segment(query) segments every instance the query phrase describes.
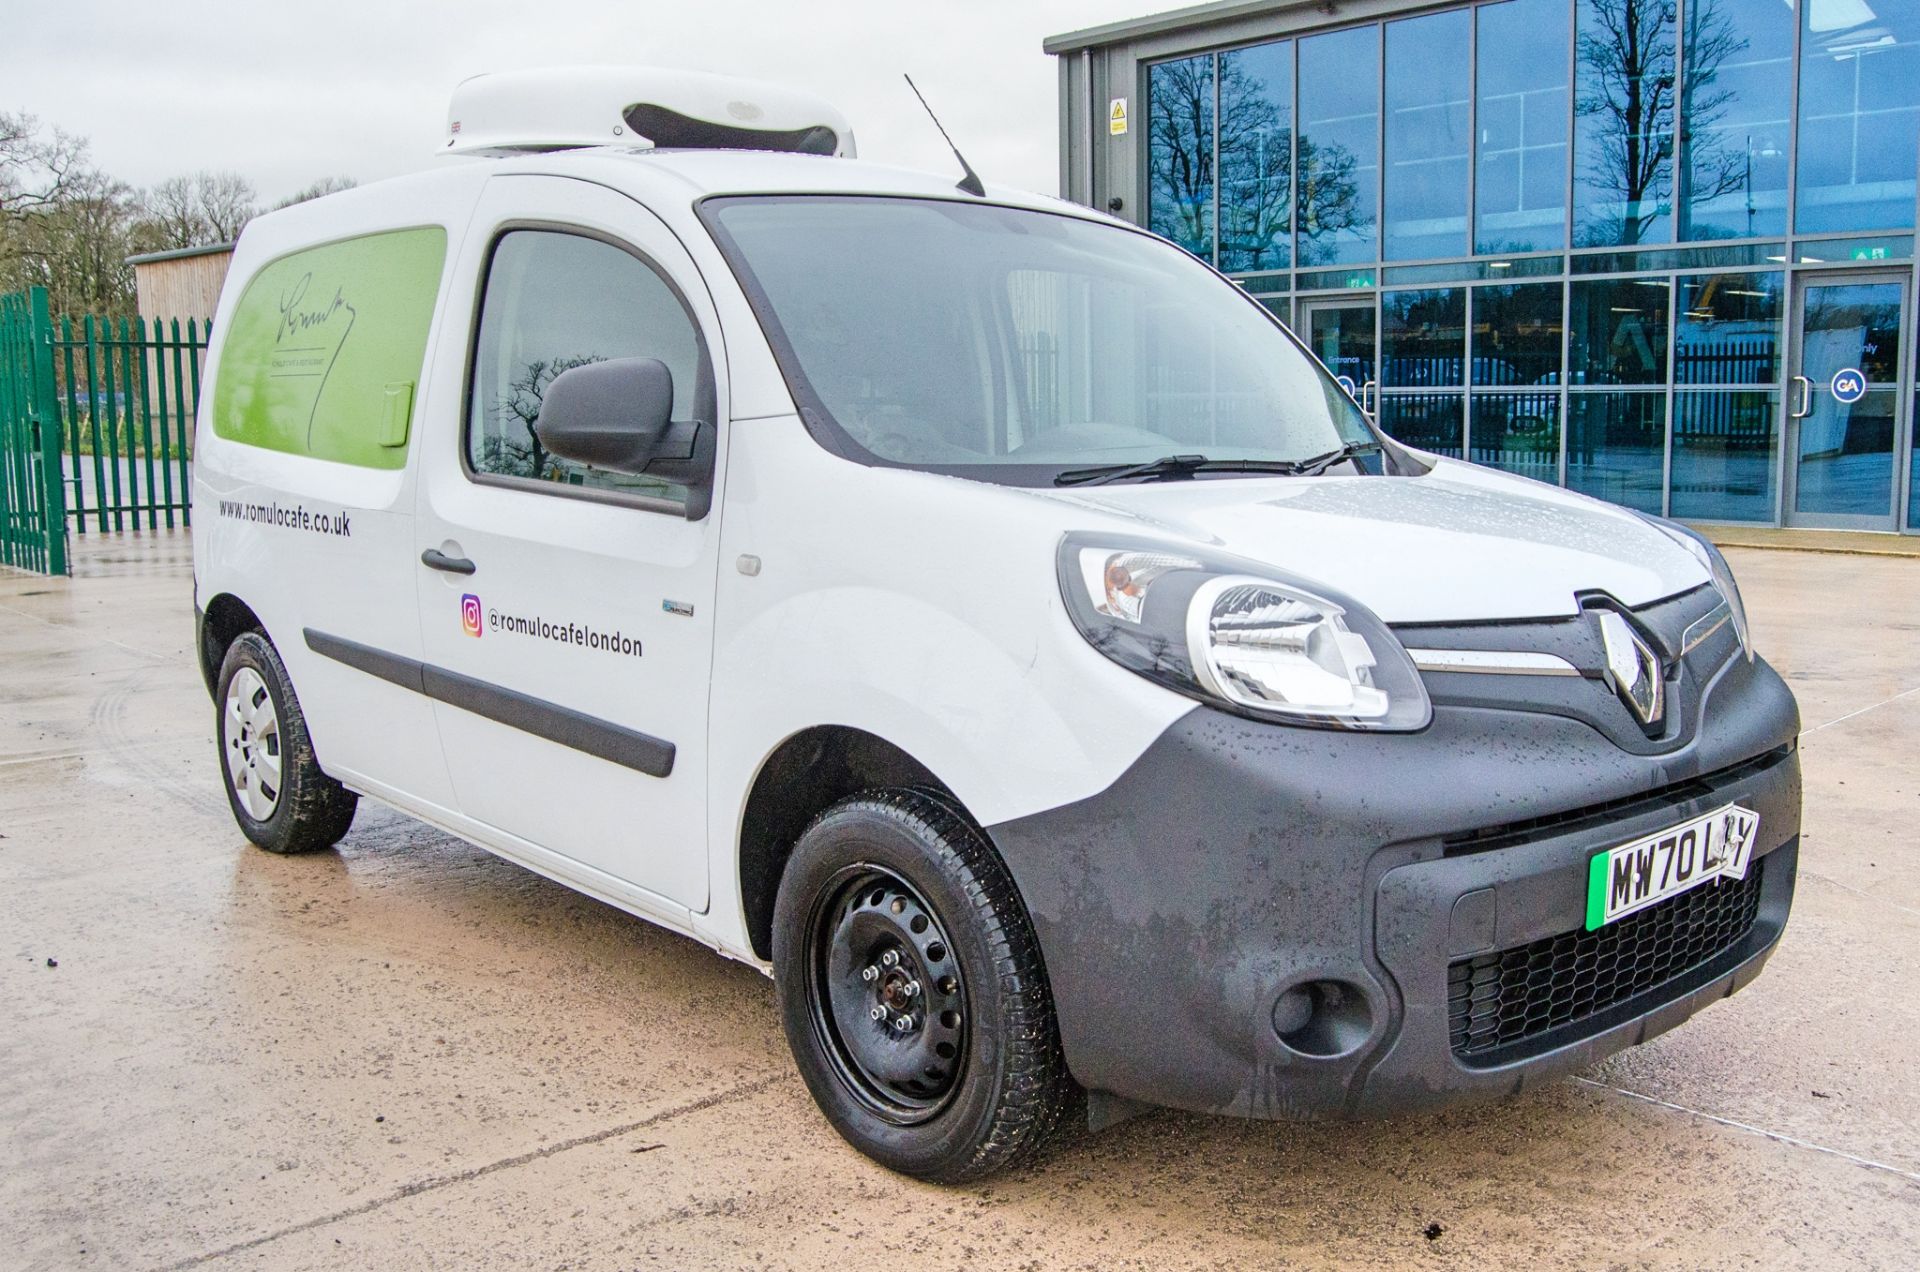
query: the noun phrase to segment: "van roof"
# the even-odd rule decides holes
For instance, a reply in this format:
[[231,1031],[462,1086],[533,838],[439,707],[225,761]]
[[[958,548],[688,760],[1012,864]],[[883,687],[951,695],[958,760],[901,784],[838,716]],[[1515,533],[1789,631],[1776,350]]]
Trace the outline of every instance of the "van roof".
[[[584,176],[638,194],[677,186],[689,201],[709,195],[782,193],[867,194],[970,198],[955,188],[960,172],[931,172],[860,159],[756,151],[643,149],[603,147],[550,153],[497,162],[497,171],[548,171]],[[991,202],[1087,212],[1085,208],[1010,187],[990,185],[986,198]]]
[[[611,146],[486,159],[448,157],[431,169],[375,182],[264,215],[249,224],[246,247],[263,240],[290,241],[340,237],[378,223],[413,224],[470,203],[480,185],[493,175],[524,173],[580,178],[626,193],[670,220],[704,196],[739,194],[851,194],[941,198],[970,203],[976,198],[955,188],[959,172],[930,172],[859,159],[756,151],[700,150],[656,150]],[[984,202],[1058,212],[1099,220],[1112,219],[1083,206],[1005,186],[989,184]]]
[[743,194],[839,194],[930,198],[1040,210],[1137,229],[1084,206],[1004,186],[988,185],[983,199],[956,189],[957,172],[933,173],[851,158],[743,151],[650,150],[609,147],[549,152],[505,158],[449,158],[425,171],[382,180],[262,215],[249,222],[237,244],[229,279],[249,279],[269,261],[310,246],[406,227],[440,224],[453,233],[466,225],[482,188],[495,176],[520,173],[573,177],[631,196],[682,235],[703,236],[694,205],[706,196]]

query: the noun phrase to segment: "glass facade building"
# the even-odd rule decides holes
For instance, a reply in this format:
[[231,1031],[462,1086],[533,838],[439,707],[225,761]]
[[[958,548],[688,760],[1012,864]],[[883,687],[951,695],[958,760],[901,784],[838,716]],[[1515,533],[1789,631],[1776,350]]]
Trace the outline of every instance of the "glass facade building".
[[1335,6],[1278,1],[1264,11],[1216,4],[1048,41],[1062,62],[1062,185],[1069,197],[1127,215],[1219,268],[1290,324],[1392,434],[1422,448],[1538,478],[1633,507],[1691,520],[1920,532],[1920,452],[1916,452],[1914,246],[1920,141],[1920,3],[1913,0],[1500,0],[1442,5],[1376,0],[1359,20]]

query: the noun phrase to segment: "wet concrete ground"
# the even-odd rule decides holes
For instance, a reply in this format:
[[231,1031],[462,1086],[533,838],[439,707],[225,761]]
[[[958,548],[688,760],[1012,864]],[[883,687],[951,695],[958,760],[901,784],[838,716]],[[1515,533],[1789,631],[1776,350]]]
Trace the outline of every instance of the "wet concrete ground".
[[1756,986],[1645,1047],[1508,1103],[1393,1124],[1293,1127],[1159,1113],[1063,1145],[1037,1169],[950,1191],[899,1179],[854,1154],[825,1126],[791,1067],[762,977],[368,802],[339,852],[284,860],[249,848],[233,827],[218,784],[210,707],[191,658],[187,540],[159,535],[91,543],[72,581],[0,573],[0,1267],[33,1268],[749,1268],[1616,1267],[1911,1268],[1920,1262],[1920,998],[1920,858],[1912,831],[1920,803],[1920,560],[1735,550],[1761,647],[1796,685],[1806,721],[1807,826],[1795,919]]

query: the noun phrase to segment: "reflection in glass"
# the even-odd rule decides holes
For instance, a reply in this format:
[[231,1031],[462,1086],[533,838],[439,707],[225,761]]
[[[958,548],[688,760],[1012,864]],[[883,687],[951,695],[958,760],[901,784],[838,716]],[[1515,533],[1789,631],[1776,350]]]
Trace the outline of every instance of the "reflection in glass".
[[1568,377],[1570,384],[1660,384],[1667,378],[1668,284],[1663,280],[1640,279],[1574,280],[1570,292],[1570,335]]
[[1465,290],[1460,288],[1384,292],[1381,298],[1381,384],[1385,387],[1458,387],[1464,383],[1465,345]]
[[1390,393],[1381,396],[1377,422],[1387,434],[1415,448],[1454,458],[1462,456],[1462,442],[1464,393],[1457,391]]
[[1775,515],[1775,475],[1778,438],[1778,393],[1770,391],[1684,391],[1676,394],[1672,460],[1670,516],[1680,519],[1743,522],[1773,522]]
[[1295,275],[1295,288],[1300,291],[1325,290],[1347,290],[1374,286],[1377,281],[1376,273],[1372,268],[1350,268],[1308,272],[1302,272]]
[[1576,255],[1570,259],[1570,271],[1577,274],[1605,274],[1647,271],[1706,269],[1772,264],[1784,261],[1785,245],[1779,242],[1702,246],[1619,252],[1599,252]]
[[[1909,503],[1906,526],[1911,530],[1920,530],[1920,428],[1912,428],[1913,439],[1910,451]],[[1913,420],[1920,421],[1920,395],[1916,395],[1914,406]]]
[[1779,0],[1693,0],[1687,10],[1684,49],[1683,153],[1680,239],[1744,238],[1785,232],[1793,77],[1794,11]]
[[[1895,438],[1902,284],[1889,282],[1809,285],[1804,292],[1799,372],[1812,383],[1797,426],[1797,475],[1793,498],[1795,512],[1885,518],[1892,510],[1893,451]],[[1854,402],[1843,402],[1833,381],[1845,370],[1862,373],[1868,390]]]
[[1284,41],[1225,52],[1219,57],[1219,98],[1220,268],[1230,272],[1281,269],[1291,264],[1293,57],[1292,42]]
[[1149,228],[1203,259],[1212,260],[1214,243],[1213,198],[1214,94],[1214,57],[1210,54],[1152,65],[1149,69],[1148,112]]
[[1355,305],[1316,307],[1309,311],[1307,336],[1310,349],[1336,375],[1350,382],[1355,393],[1375,380],[1375,313],[1373,304],[1369,301]]
[[1565,246],[1568,105],[1567,86],[1568,5],[1562,0],[1513,0],[1477,8],[1477,116],[1476,252],[1485,254],[1558,249]]
[[1551,484],[1557,484],[1559,455],[1559,394],[1557,389],[1545,392],[1521,393],[1478,393],[1473,396],[1469,435],[1471,461]]
[[1379,28],[1371,25],[1304,39],[1299,44],[1300,172],[1301,176],[1297,261],[1304,266],[1372,261],[1378,256],[1377,217],[1379,169]]
[[1675,382],[1684,385],[1772,384],[1778,378],[1782,311],[1783,279],[1779,273],[1701,275],[1680,280],[1679,314],[1675,338]]
[[1794,495],[1795,512],[1885,518],[1891,510],[1896,393],[1892,388],[1873,390],[1851,405],[1842,405],[1816,381],[1811,415],[1799,421],[1798,467]]
[[1661,513],[1666,420],[1664,393],[1573,393],[1569,408],[1566,484],[1569,489],[1651,513]]
[[1908,227],[1914,225],[1916,152],[1920,136],[1920,6],[1906,0],[1809,0],[1801,5],[1803,14],[1796,228],[1801,233]]
[[1421,259],[1462,255],[1466,251],[1471,17],[1464,9],[1386,24],[1386,160],[1383,191],[1386,259]]
[[1565,271],[1566,257],[1558,255],[1511,257],[1495,260],[1467,260],[1429,264],[1390,266],[1383,270],[1383,282],[1395,285],[1437,282],[1463,282],[1475,280],[1510,281],[1533,277],[1558,276]]
[[1914,236],[1909,234],[1867,238],[1853,237],[1829,240],[1801,240],[1794,245],[1798,264],[1841,263],[1872,261],[1908,261],[1914,258]]
[[1562,286],[1555,283],[1481,287],[1474,290],[1472,376],[1474,385],[1557,385],[1560,381],[1562,345]]
[[655,358],[666,364],[673,378],[672,419],[696,419],[696,399],[705,378],[705,360],[694,325],[668,283],[637,257],[603,240],[554,231],[516,230],[500,238],[489,264],[474,359],[466,441],[468,463],[477,473],[683,500],[687,489],[653,477],[592,468],[547,452],[535,427],[547,392],[556,378],[574,368],[618,358]]
[[1576,33],[1575,246],[1594,246],[1671,241],[1673,230],[1671,208],[1673,175],[1676,5],[1673,0],[1578,0]]

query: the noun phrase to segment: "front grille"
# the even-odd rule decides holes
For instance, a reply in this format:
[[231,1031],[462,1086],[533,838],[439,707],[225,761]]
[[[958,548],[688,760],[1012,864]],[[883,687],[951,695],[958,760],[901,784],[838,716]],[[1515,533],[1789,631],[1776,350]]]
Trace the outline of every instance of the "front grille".
[[1450,1041],[1455,1056],[1468,1061],[1523,1058],[1544,1035],[1593,1016],[1690,972],[1743,941],[1756,922],[1763,861],[1755,861],[1742,880],[1718,879],[1594,931],[1579,929],[1452,963],[1448,972]]
[[1710,798],[1716,789],[1734,782],[1743,781],[1786,760],[1793,753],[1794,744],[1787,744],[1723,769],[1628,796],[1575,809],[1453,835],[1443,841],[1443,854],[1453,856],[1499,849],[1584,830],[1646,814],[1659,807],[1684,801]]

